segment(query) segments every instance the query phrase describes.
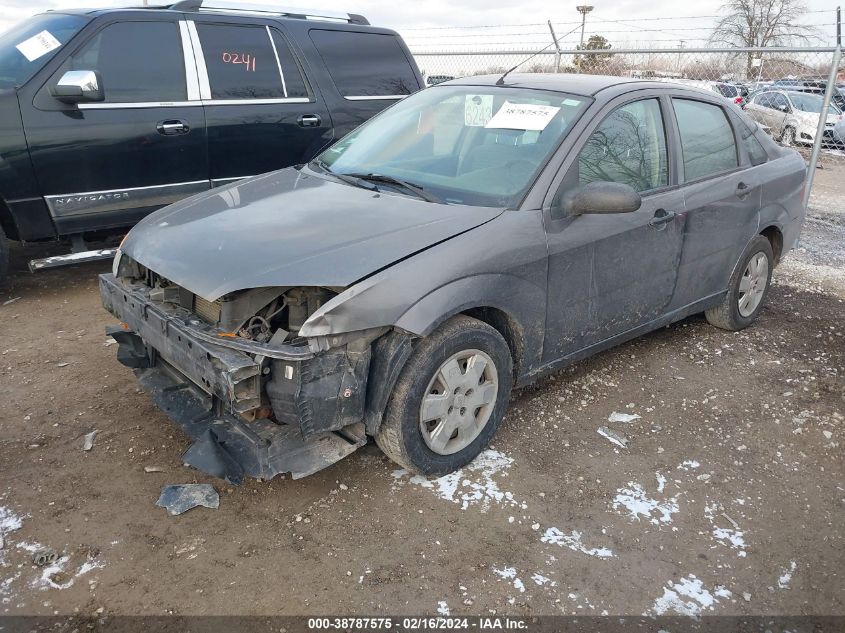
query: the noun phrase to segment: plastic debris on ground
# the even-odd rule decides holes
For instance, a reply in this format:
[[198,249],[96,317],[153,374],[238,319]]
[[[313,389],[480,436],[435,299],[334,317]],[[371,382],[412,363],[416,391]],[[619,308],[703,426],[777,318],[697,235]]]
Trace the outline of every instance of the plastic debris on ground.
[[602,426],[597,429],[597,432],[611,442],[623,448],[628,448],[629,444],[629,440],[624,436],[606,427]]
[[87,452],[88,451],[92,450],[94,443],[95,438],[98,433],[98,430],[94,430],[84,436],[83,445],[83,450]]
[[167,509],[170,515],[178,515],[199,506],[215,509],[219,508],[219,495],[211,484],[183,484],[164,486],[156,505]]
[[614,411],[608,418],[608,422],[613,423],[630,423],[642,418],[638,414],[634,414],[620,413]]

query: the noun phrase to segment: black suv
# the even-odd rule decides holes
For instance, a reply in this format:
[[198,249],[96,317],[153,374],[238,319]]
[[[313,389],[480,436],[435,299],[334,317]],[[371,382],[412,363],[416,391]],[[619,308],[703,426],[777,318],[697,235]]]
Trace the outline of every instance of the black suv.
[[[22,241],[72,237],[75,251],[86,251],[83,237],[94,232],[119,232],[155,209],[220,184],[304,162],[374,114],[424,85],[413,58],[397,32],[371,26],[363,16],[315,11],[313,16],[290,10],[240,5],[203,5],[200,0],[184,0],[168,7],[50,12],[35,16],[0,37],[0,281],[9,262],[6,237]],[[86,259],[78,253],[68,259]]]

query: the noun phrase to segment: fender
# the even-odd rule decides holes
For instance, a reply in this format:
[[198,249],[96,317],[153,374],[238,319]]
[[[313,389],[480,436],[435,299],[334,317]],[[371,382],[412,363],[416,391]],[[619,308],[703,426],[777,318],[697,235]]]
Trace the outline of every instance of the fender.
[[[380,426],[384,410],[399,374],[413,351],[413,338],[427,335],[448,319],[457,314],[492,308],[500,312],[507,320],[514,339],[508,342],[521,376],[539,364],[541,358],[546,299],[545,291],[528,282],[512,275],[486,274],[456,280],[427,294],[405,311],[396,321],[394,330],[378,339],[373,345],[373,357],[368,380],[365,424],[368,434],[374,435]],[[501,327],[501,323],[491,322],[494,327]]]

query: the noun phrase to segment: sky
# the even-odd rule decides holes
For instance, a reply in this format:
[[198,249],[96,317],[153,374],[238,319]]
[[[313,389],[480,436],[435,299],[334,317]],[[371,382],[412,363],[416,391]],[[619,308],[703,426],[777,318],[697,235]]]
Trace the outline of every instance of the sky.
[[[260,0],[248,0],[252,4],[295,6],[303,5],[363,14],[373,24],[397,29],[413,49],[448,48],[462,50],[468,46],[507,47],[518,41],[525,46],[542,45],[549,42],[547,20],[551,20],[563,44],[576,45],[580,36],[580,16],[576,10],[577,0],[569,4],[539,0],[426,0],[416,2],[379,0],[318,0],[307,4],[302,0],[272,3]],[[653,0],[646,4],[639,0],[591,0],[595,8],[587,20],[587,34],[602,33],[617,49],[621,45],[666,48],[674,47],[703,45],[720,10],[722,0],[697,0],[694,4],[668,0]],[[0,32],[33,14],[49,9],[113,6],[139,4],[140,0],[0,0]],[[832,45],[835,31],[835,0],[805,0],[808,10],[804,23],[816,26],[821,38],[819,44]],[[569,29],[576,29],[570,36],[562,37]],[[148,0],[156,5],[163,0]]]

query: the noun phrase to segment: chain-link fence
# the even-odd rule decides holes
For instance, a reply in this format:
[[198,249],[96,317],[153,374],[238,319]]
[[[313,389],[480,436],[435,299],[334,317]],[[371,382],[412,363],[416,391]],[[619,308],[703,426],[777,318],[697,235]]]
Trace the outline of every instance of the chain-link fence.
[[544,51],[540,45],[533,50],[516,48],[493,50],[471,49],[461,45],[436,49],[429,47],[411,47],[428,86],[453,78],[474,75],[503,73],[519,64],[518,72],[602,74],[630,78],[639,78],[680,83],[716,92],[739,107],[768,130],[776,140],[795,147],[809,158],[819,126],[825,93],[829,85],[831,99],[820,144],[819,164],[845,168],[845,123],[842,112],[845,107],[845,70],[840,70],[834,48],[777,48],[719,49],[711,48],[559,50],[552,41]]

